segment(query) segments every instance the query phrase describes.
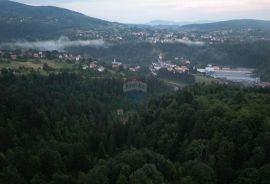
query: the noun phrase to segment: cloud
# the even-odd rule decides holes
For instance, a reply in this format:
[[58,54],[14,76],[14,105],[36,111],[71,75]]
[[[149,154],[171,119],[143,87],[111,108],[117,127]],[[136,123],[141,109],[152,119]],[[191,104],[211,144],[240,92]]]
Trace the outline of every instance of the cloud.
[[201,41],[195,41],[180,39],[176,39],[175,41],[176,43],[180,43],[190,46],[201,46],[205,45],[205,43]]
[[66,48],[73,47],[85,46],[96,47],[108,47],[109,45],[105,41],[101,40],[70,40],[66,37],[62,37],[57,40],[37,41],[32,42],[28,41],[20,41],[9,43],[4,43],[0,44],[0,48],[17,49],[26,49],[26,50],[30,49],[34,49],[44,51],[50,51],[55,50],[62,51],[66,49]]
[[205,44],[205,42],[199,41],[194,41],[183,39],[177,39],[173,40],[169,40],[164,42],[167,43],[179,43],[190,46],[204,46]]
[[270,8],[270,1],[268,0],[259,0],[255,2],[253,1],[255,0],[237,0],[239,1],[231,0],[196,0],[188,1],[184,0],[180,3],[176,3],[175,6],[177,10],[199,10],[205,12],[227,12],[252,11],[269,10]]

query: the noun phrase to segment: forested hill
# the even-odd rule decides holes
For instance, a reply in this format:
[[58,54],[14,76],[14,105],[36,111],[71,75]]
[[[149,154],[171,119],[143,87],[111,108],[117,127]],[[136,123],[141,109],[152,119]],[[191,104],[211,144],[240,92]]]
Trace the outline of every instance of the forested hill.
[[[77,12],[61,8],[49,6],[31,6],[7,0],[0,0],[0,42],[22,39],[27,40],[57,39],[62,35],[74,38],[82,33],[87,33],[87,35],[94,35],[101,33],[108,32],[108,36],[113,32],[119,32],[123,31],[126,33],[130,31],[129,27],[136,27],[136,25],[131,25],[133,26],[118,23],[110,22],[87,16]],[[270,29],[270,21],[256,20],[237,20],[223,21],[214,23],[198,24],[193,24],[182,26],[165,26],[166,29],[186,30],[191,31],[208,31],[228,29],[244,29],[248,28],[261,29]],[[137,25],[137,27],[154,29],[159,27],[149,27],[146,25],[143,26]],[[91,39],[91,36],[88,36],[87,39]]]
[[[122,81],[113,79],[86,80],[77,75],[64,73],[45,76],[34,74],[19,77],[10,72],[3,71],[0,80],[0,184],[7,184],[111,184],[173,184],[177,183],[186,184],[268,184],[270,180],[270,100],[269,89],[243,89],[224,85],[194,86],[177,93],[167,94],[138,106],[129,105],[123,98],[122,89]],[[124,115],[116,115],[116,109],[121,107],[125,109]]]
[[186,30],[201,31],[211,31],[227,29],[249,29],[247,28],[256,29],[269,29],[270,31],[270,21],[262,20],[243,19],[242,20],[240,19],[241,20],[236,20],[222,21],[213,23],[197,24],[193,24],[181,26],[180,29]]
[[85,30],[108,29],[121,24],[108,22],[106,21],[90,17],[84,15],[73,11],[56,7],[46,6],[31,6],[11,1],[5,0],[0,0],[0,40],[11,39],[16,39],[21,38],[25,39],[29,37],[32,38],[36,38],[40,39],[45,38],[58,38],[62,34],[71,31],[76,34],[76,30]]

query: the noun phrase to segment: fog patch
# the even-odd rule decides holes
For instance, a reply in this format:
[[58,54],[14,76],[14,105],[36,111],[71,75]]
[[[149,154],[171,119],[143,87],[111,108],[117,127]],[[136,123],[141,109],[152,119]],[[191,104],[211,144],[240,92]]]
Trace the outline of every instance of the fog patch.
[[57,40],[35,41],[20,41],[5,43],[0,44],[0,48],[11,49],[23,49],[27,50],[31,49],[43,51],[51,51],[55,50],[59,51],[63,51],[67,48],[74,47],[81,47],[79,46],[86,47],[84,46],[93,47],[98,47],[96,48],[103,47],[107,47],[110,45],[103,40],[70,40],[69,38],[65,37],[61,37]]
[[180,39],[176,39],[178,40],[174,40],[178,43],[180,43],[190,46],[203,46],[206,44],[204,42],[200,41],[195,41]]
[[199,41],[194,41],[183,39],[175,39],[173,40],[169,40],[164,42],[167,43],[179,43],[190,46],[204,46],[205,44],[205,42]]

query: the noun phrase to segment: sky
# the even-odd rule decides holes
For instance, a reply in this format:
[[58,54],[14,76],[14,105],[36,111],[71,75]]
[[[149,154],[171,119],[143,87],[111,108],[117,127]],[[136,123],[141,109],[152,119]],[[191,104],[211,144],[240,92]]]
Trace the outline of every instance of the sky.
[[154,20],[164,20],[181,22],[204,21],[214,21],[236,19],[257,19],[270,20],[270,0],[44,0],[13,0],[15,1],[32,5],[52,5],[77,11],[89,16],[111,21],[126,23],[145,23]]

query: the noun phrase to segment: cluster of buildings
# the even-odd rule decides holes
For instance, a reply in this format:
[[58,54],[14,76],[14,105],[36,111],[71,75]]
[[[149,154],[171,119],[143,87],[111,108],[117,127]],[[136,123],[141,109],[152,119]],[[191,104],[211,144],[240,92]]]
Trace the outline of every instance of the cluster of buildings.
[[145,30],[145,32],[132,33],[132,35],[137,37],[137,39],[145,41],[147,41],[154,44],[159,43],[170,43],[177,42],[178,39],[183,40],[189,42],[190,40],[199,41],[211,44],[216,43],[223,43],[231,37],[234,33],[233,31],[227,30],[216,31],[208,32],[196,32],[176,31],[178,32],[172,31],[159,31],[152,33],[146,31],[148,30]]
[[129,67],[129,71],[133,72],[137,72],[140,71],[141,67],[142,66],[137,66],[133,67]]
[[116,62],[115,58],[114,61],[112,63],[112,69],[119,69],[120,65],[121,67],[122,65],[123,69],[128,70],[132,72],[137,72],[141,70],[141,66],[136,65],[138,66],[131,66],[127,64],[124,64],[120,62]]
[[[124,70],[127,70],[133,72],[137,72],[141,70],[141,66],[131,66],[127,64],[123,64],[122,62],[118,62],[114,59],[113,63],[112,61],[111,69],[116,70],[117,70],[121,67],[123,67]],[[97,63],[97,61],[95,61],[88,64],[82,65],[82,69],[84,70],[88,69],[92,69],[96,70],[100,72],[104,72],[105,71],[105,67]]]
[[73,54],[56,52],[57,51],[46,51],[46,52],[30,50],[29,51],[19,50],[12,51],[8,50],[0,50],[0,57],[2,58],[14,60],[25,59],[37,59],[50,58],[62,60],[79,61],[83,59],[83,57],[79,55],[75,56]]
[[112,69],[117,69],[121,66],[124,65],[120,62],[116,62],[116,59],[114,59],[114,61],[112,63]]
[[21,59],[28,59],[41,58],[45,58],[46,56],[43,52],[39,51],[21,51],[15,50],[17,51],[12,51],[0,50],[0,57],[2,58],[14,60]]
[[199,32],[177,31],[169,30],[155,31],[151,31],[145,30],[138,32],[131,32],[130,36],[135,37],[139,40],[146,41],[147,41],[154,44],[159,43],[166,43],[177,42],[177,40],[186,40],[187,42],[191,40],[204,42],[205,43],[210,44],[223,43],[230,40],[252,40],[263,39],[258,35],[260,34],[256,34],[255,30],[249,29],[231,30],[233,29],[223,29],[215,31]]
[[177,73],[185,73],[189,71],[189,68],[186,66],[179,66],[174,64],[166,63],[168,62],[164,62],[158,61],[160,62],[152,63],[149,67],[149,68],[153,75],[156,76],[158,71],[161,69],[165,69],[170,72]]
[[63,60],[76,60],[74,61],[78,62],[82,59],[83,59],[81,55],[73,56],[73,54],[64,53],[60,53],[58,56],[58,59]]
[[259,86],[261,88],[270,88],[270,83],[266,82],[261,82],[256,86]]
[[254,76],[253,71],[253,69],[245,68],[236,68],[234,69],[226,67],[220,68],[222,67],[216,66],[212,66],[210,63],[207,67],[199,69],[197,69],[197,72],[204,74],[208,76],[226,81],[234,82],[239,83],[246,85],[257,85],[261,83],[261,81],[259,77]]
[[249,40],[251,41],[264,39],[264,36],[257,34],[258,32],[258,30],[249,28],[244,28],[242,29],[225,29],[214,31],[207,32],[201,33],[197,35],[197,38],[205,42],[210,44],[219,43],[223,43],[227,41],[234,40],[241,40],[239,41],[245,40],[245,41]]
[[153,43],[162,43],[171,42],[178,39],[189,40],[199,40],[210,44],[219,43],[223,43],[228,40],[237,39],[260,39],[260,35],[255,33],[256,30],[248,29],[250,28],[237,30],[227,29],[223,29],[216,31],[211,31],[201,32],[191,31],[193,32],[182,30],[154,30],[141,28],[139,29],[132,29],[126,33],[115,31],[105,31],[101,32],[97,30],[80,30],[76,32],[76,36],[80,37],[82,39],[101,39],[111,41],[118,41],[134,39],[143,41],[147,41]]
[[84,70],[89,69],[95,70],[99,72],[104,72],[105,70],[105,68],[101,65],[98,64],[97,61],[94,61],[88,64],[82,65],[82,69]]
[[[153,62],[149,67],[149,69],[154,76],[156,76],[158,71],[161,69],[165,69],[170,72],[177,73],[184,73],[189,72],[189,68],[185,65],[181,65],[171,64],[171,62],[167,61],[169,62],[164,62],[162,56],[163,55],[160,55],[158,61],[159,62]],[[188,60],[184,60],[186,61],[183,63],[182,61],[182,64],[189,64],[192,63]]]
[[[207,67],[203,68],[199,68],[198,67],[197,72],[205,74],[209,76],[211,76],[216,72],[221,70],[222,69],[218,66],[214,66],[210,64],[208,64]],[[231,70],[228,68],[223,68],[223,70]]]

